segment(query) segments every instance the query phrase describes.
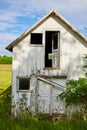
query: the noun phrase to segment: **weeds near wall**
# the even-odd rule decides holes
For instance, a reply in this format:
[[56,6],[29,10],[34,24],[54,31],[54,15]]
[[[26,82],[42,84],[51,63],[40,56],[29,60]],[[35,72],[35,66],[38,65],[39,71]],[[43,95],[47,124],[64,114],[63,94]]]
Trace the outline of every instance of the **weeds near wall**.
[[32,113],[30,111],[29,106],[27,106],[27,95],[26,94],[22,94],[22,99],[21,97],[18,103],[19,109],[17,114],[18,118],[23,119],[30,117],[32,117]]

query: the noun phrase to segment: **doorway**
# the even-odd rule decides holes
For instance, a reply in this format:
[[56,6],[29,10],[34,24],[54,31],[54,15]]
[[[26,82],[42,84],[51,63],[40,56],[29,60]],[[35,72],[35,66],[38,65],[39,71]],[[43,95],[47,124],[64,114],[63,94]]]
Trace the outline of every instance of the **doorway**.
[[46,31],[45,34],[45,67],[54,67],[52,68],[58,67],[59,57],[59,31]]

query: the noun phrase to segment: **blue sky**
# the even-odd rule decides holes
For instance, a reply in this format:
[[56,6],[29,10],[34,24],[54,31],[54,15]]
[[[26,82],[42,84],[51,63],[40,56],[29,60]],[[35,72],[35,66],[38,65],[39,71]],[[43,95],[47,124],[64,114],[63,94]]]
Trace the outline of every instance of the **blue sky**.
[[21,34],[29,28],[41,18],[47,13],[51,10],[55,10],[59,13],[75,27],[83,34],[87,37],[87,4],[87,0],[42,0],[44,1],[40,0],[0,0],[0,55],[11,55],[11,53],[9,51],[5,50],[5,47],[15,39]]

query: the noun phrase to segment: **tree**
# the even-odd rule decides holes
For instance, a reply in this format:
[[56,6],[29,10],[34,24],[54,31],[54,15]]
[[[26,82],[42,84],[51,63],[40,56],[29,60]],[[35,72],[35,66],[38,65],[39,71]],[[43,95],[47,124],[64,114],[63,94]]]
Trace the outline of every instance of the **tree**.
[[85,75],[87,78],[87,54],[85,54],[84,57],[84,66],[83,67],[85,71]]
[[0,56],[0,64],[12,64],[12,57],[10,56],[3,55],[5,56]]

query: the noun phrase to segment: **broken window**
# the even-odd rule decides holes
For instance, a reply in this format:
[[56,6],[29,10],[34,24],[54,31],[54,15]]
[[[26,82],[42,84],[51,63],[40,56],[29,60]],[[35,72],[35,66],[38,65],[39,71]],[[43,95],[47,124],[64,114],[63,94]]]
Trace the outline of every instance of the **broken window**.
[[42,43],[42,33],[31,33],[31,37],[30,42],[32,44],[39,45],[37,44],[41,45]]
[[30,79],[28,78],[19,78],[19,90],[29,90],[30,88]]

